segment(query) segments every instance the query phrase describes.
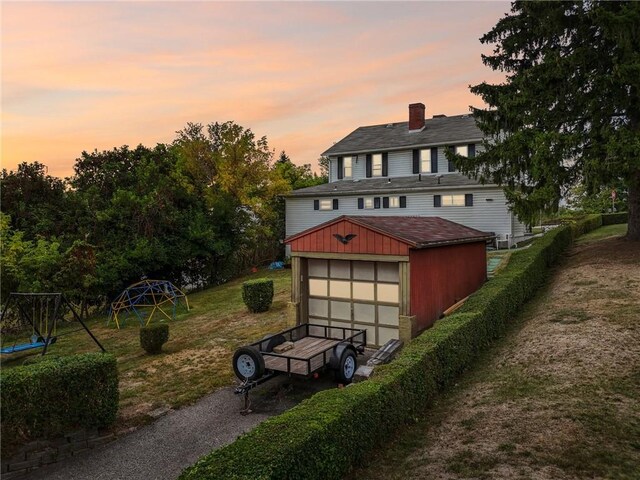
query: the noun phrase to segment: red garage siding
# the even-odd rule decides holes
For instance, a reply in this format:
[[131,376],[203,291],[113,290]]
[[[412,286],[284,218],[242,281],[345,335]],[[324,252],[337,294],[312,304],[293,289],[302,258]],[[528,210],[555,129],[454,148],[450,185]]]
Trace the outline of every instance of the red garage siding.
[[[299,236],[290,241],[291,251],[296,252],[348,253],[386,255],[409,255],[409,245],[383,234],[346,220],[342,220],[310,232],[305,235]],[[337,234],[344,237],[350,234],[356,235],[346,245],[339,241],[335,236]]]
[[484,241],[457,245],[453,245],[410,251],[410,279],[411,315],[415,315],[418,330],[423,330],[433,324],[447,308],[476,290],[486,281],[486,249]]

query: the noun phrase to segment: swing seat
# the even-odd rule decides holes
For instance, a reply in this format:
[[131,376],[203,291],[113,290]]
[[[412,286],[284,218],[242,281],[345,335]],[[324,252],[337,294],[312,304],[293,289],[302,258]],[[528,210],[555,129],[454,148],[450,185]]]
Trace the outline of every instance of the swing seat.
[[[5,347],[0,350],[0,354],[9,354],[16,353],[33,349],[43,348],[47,343],[41,339],[40,341],[28,343],[21,344],[17,344],[9,347]],[[57,337],[52,337],[50,341],[49,340],[49,345],[55,343]]]

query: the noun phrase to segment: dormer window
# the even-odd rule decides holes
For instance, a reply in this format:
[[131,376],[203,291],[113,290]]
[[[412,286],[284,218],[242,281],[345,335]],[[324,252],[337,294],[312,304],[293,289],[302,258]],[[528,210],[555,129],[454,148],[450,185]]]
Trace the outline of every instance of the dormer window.
[[382,166],[383,162],[382,158],[382,154],[373,154],[372,157],[372,175],[373,177],[377,177],[382,176],[382,170],[383,170]]
[[468,157],[469,150],[467,145],[459,145],[455,147],[455,153],[458,155],[465,156],[463,157]]

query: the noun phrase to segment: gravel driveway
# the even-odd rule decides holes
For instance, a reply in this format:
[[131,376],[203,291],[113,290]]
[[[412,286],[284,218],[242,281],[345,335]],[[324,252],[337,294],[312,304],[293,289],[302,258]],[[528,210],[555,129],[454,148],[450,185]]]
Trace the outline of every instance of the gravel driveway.
[[170,412],[153,423],[124,436],[105,446],[34,471],[22,478],[30,480],[42,479],[55,480],[132,480],[175,479],[182,470],[213,449],[229,443],[264,420],[291,407],[320,390],[336,387],[332,375],[324,375],[318,380],[291,379],[284,377],[274,379],[255,389],[251,394],[253,413],[244,416],[239,413],[243,404],[240,396],[235,396],[231,387],[219,390],[203,398],[194,405]]

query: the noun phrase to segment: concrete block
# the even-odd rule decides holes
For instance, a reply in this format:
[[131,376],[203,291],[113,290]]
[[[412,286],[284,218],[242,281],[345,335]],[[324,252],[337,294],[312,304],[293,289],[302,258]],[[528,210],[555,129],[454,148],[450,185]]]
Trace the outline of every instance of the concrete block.
[[80,441],[72,443],[71,446],[72,446],[71,450],[75,452],[76,451],[88,448],[88,441],[86,440],[82,440],[84,441]]
[[22,469],[24,470],[18,471],[9,472],[2,474],[2,480],[7,480],[19,478],[23,477],[27,472],[27,469]]
[[89,448],[94,448],[108,443],[116,439],[114,434],[109,434],[107,435],[106,435],[88,440],[88,444]]
[[77,450],[74,450],[72,454],[74,456],[80,455],[84,453],[85,452],[90,451],[89,447]]
[[87,432],[84,430],[80,430],[67,435],[66,436],[71,443],[73,443],[77,441],[86,440],[87,438]]
[[72,452],[73,448],[73,444],[69,443],[66,444],[62,445],[61,445],[57,447],[57,452],[59,456],[62,455],[69,454]]
[[360,365],[354,375],[353,382],[356,383],[366,380],[372,376],[374,371],[374,367],[367,365]]
[[40,461],[39,457],[34,459],[26,460],[22,462],[13,463],[9,464],[9,472],[19,471],[20,470],[24,470],[30,467],[35,467],[40,465]]

